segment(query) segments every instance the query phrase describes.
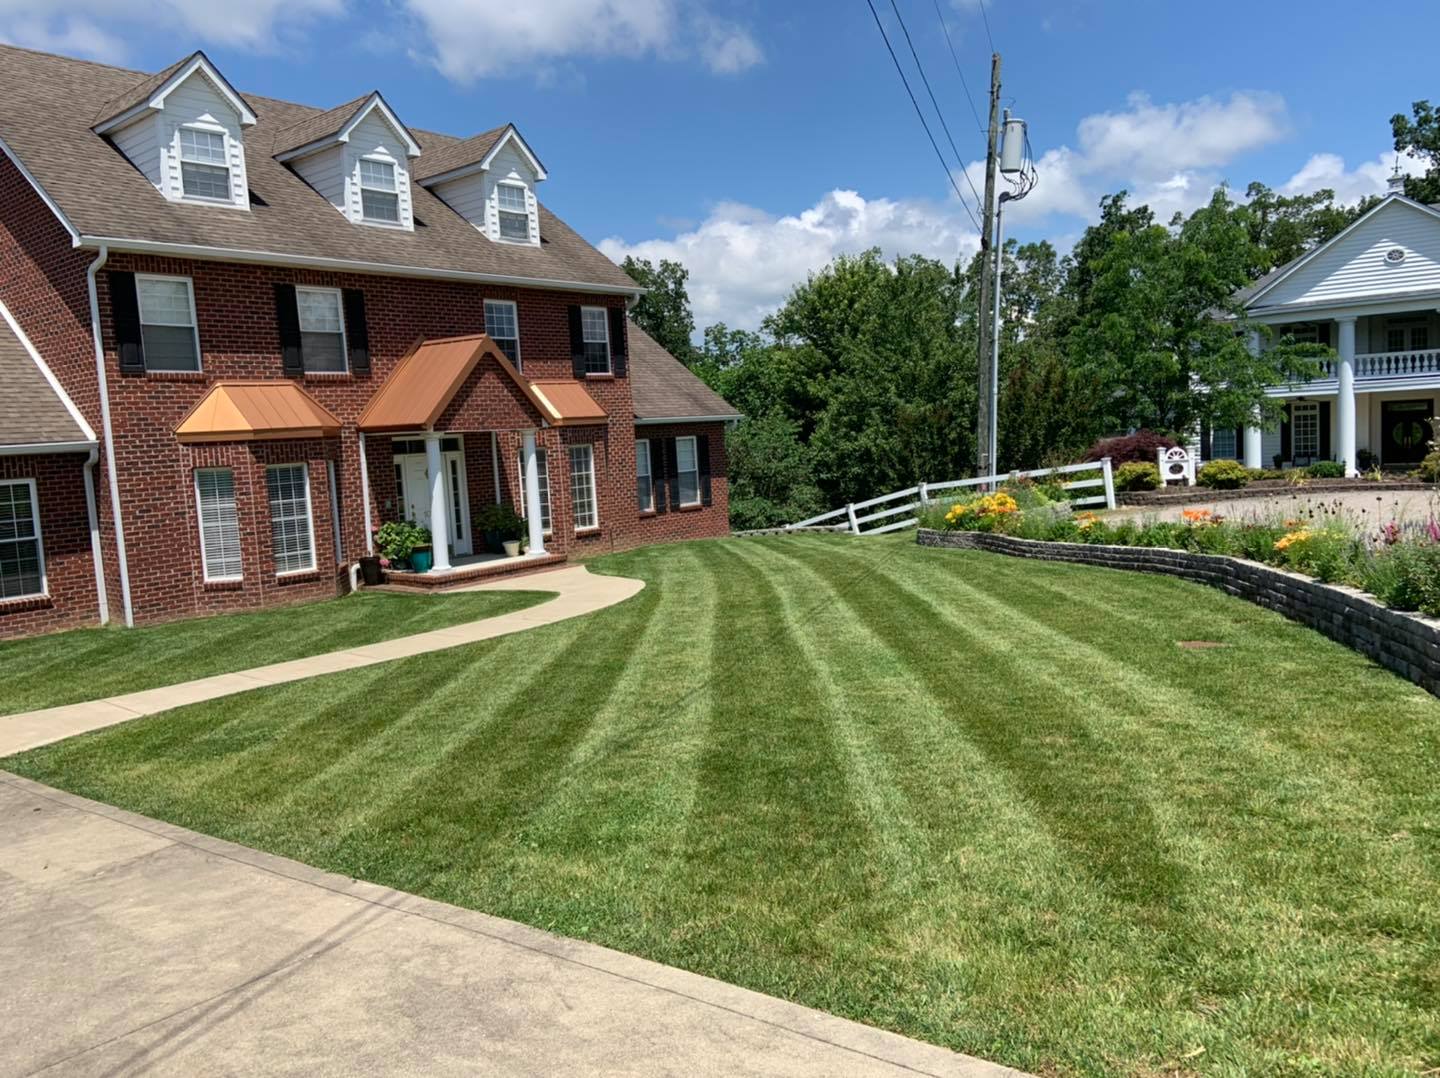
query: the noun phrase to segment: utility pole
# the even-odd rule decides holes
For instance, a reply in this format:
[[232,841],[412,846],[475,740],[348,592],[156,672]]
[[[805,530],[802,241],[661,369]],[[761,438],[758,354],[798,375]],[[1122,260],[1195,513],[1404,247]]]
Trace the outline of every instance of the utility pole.
[[993,306],[994,276],[997,263],[994,232],[996,210],[997,148],[999,128],[1001,57],[997,51],[992,56],[989,117],[981,244],[981,280],[977,322],[979,332],[978,369],[977,476],[994,475],[996,465],[990,433],[994,423],[993,408],[991,321],[990,314]]

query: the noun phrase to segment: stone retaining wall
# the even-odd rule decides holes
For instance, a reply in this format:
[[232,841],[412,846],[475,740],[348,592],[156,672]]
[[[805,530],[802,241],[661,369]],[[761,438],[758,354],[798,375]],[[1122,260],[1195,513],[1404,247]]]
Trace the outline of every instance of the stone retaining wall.
[[1169,575],[1216,587],[1297,621],[1361,653],[1440,697],[1440,621],[1416,614],[1390,610],[1356,589],[1319,583],[1307,577],[1239,558],[1165,549],[1030,540],[990,533],[919,530],[918,541],[922,546],[976,549],[1007,555]]

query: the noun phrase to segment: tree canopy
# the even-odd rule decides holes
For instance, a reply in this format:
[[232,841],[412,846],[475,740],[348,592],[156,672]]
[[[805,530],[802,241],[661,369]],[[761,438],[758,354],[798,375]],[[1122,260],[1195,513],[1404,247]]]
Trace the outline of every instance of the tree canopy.
[[688,271],[680,262],[663,259],[657,267],[647,260],[626,256],[620,267],[633,279],[647,290],[631,308],[630,315],[639,326],[675,357],[688,365],[695,359],[696,353],[692,343],[695,327],[688,294]]

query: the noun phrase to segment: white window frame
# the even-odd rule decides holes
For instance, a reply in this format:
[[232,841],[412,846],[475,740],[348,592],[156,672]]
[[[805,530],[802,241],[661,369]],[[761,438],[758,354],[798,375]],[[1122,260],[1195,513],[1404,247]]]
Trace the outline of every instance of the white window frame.
[[[553,535],[554,506],[548,466],[548,454],[544,446],[536,446],[537,466],[544,495],[544,503],[550,507],[550,520],[548,524],[542,519],[542,533],[547,536]],[[518,513],[523,518],[527,517],[525,501],[526,491],[524,465],[524,451],[522,446],[519,451],[518,470]]]
[[605,369],[590,371],[590,362],[588,350],[586,354],[585,373],[587,377],[596,376],[604,376],[613,374],[613,358],[609,332],[609,307],[583,306],[580,308],[582,335],[582,346],[601,343],[603,341],[590,338],[586,318],[587,313],[599,312],[604,332],[603,342],[605,346]]
[[[357,158],[356,175],[360,197],[360,216],[364,223],[390,227],[405,227],[405,218],[400,197],[400,180],[397,162],[382,157],[365,155]],[[366,189],[395,196],[396,214],[395,219],[371,217],[365,213],[364,193]],[[387,166],[391,172],[392,186],[388,188],[380,187],[365,181],[365,162]]]
[[486,333],[498,342],[502,340],[508,340],[513,338],[497,338],[490,330],[489,310],[492,305],[509,307],[515,331],[514,341],[515,345],[515,355],[514,360],[517,370],[523,370],[518,317],[518,304],[515,300],[485,299],[483,303],[483,312],[485,319]]
[[[180,196],[182,200],[208,204],[234,204],[234,172],[230,159],[229,134],[223,129],[201,124],[178,125],[175,136],[177,159],[179,166]],[[224,170],[226,177],[226,194],[222,196],[192,194],[186,191],[184,185],[184,167],[187,163],[204,167]],[[186,131],[220,137],[224,163],[219,163],[186,156],[183,135]]]
[[[302,370],[307,376],[318,375],[338,375],[350,373],[348,361],[348,339],[345,320],[344,299],[342,289],[326,287],[297,285],[295,288],[297,316],[302,340]],[[303,341],[304,333],[329,332],[325,331],[306,330],[303,320],[303,307],[298,299],[302,293],[329,294],[334,296],[339,320],[340,351],[342,366],[339,370],[310,370],[305,364]]]
[[[1320,407],[1318,402],[1305,402],[1297,401],[1292,404],[1291,425],[1291,459],[1304,458],[1315,459],[1319,457],[1322,440],[1320,426]],[[1314,443],[1313,448],[1308,452],[1302,452],[1299,441],[1300,426],[1299,418],[1302,413],[1307,415],[1313,419]]]
[[[243,532],[240,526],[238,511],[238,499],[236,492],[234,470],[228,467],[195,468],[193,480],[202,563],[203,581],[208,583],[243,581]],[[205,524],[200,488],[201,474],[225,472],[231,475],[231,495],[236,504],[236,535],[237,547],[241,561],[241,571],[232,575],[217,575],[212,573],[208,557],[206,553]]]
[[190,311],[190,323],[195,349],[195,366],[192,371],[188,369],[164,368],[150,368],[148,356],[144,356],[146,372],[154,371],[161,373],[193,373],[203,371],[203,357],[198,330],[198,312],[196,307],[192,278],[186,276],[140,273],[135,273],[136,300],[143,347],[144,328],[147,324],[169,328],[178,328],[180,323],[150,322],[146,321],[141,284],[145,281],[181,281],[185,282]]
[[[506,243],[531,245],[533,225],[529,204],[529,189],[523,184],[507,180],[498,182],[495,186],[496,226],[496,237],[498,241]],[[502,205],[501,192],[506,189],[519,192],[521,201],[525,206],[523,213],[525,221],[525,238],[504,235],[503,222],[505,215],[520,216],[522,212]]]
[[692,459],[694,463],[693,472],[695,479],[695,499],[691,501],[678,500],[678,506],[684,508],[699,506],[703,504],[703,494],[701,488],[701,476],[698,453],[698,441],[695,435],[676,437],[676,491],[680,491],[680,477],[688,471],[681,466],[680,444],[690,442]]
[[266,489],[267,505],[272,516],[271,551],[273,560],[275,556],[273,530],[273,508],[270,504],[268,477],[270,472],[285,469],[299,468],[304,477],[305,504],[309,547],[309,566],[291,570],[277,571],[275,575],[279,578],[294,576],[315,572],[317,568],[317,558],[315,542],[312,493],[309,466],[307,462],[289,462],[269,465],[266,469],[267,479]]
[[[651,439],[636,439],[636,461],[637,483],[643,475],[648,491],[648,504],[640,503],[637,484],[637,510],[643,514],[656,512],[656,504],[653,462],[653,447]],[[640,448],[643,444],[644,448],[645,468],[643,473],[640,469]]]
[[[600,528],[600,518],[598,500],[598,491],[595,473],[595,456],[593,443],[581,443],[567,446],[567,459],[570,469],[571,502],[574,531],[578,533],[595,531]],[[575,479],[578,474],[584,474],[588,480],[592,517],[590,522],[582,525],[579,518],[575,495]],[[575,455],[579,450],[587,454],[588,458],[586,469],[583,473],[577,472],[575,465]]]
[[[0,487],[18,486],[23,485],[28,488],[33,536],[35,542],[40,575],[40,591],[0,597],[0,603],[5,603],[40,597],[48,597],[48,577],[41,525],[36,479],[31,478],[0,480]],[[17,544],[30,541],[30,537],[0,541],[6,544]]]

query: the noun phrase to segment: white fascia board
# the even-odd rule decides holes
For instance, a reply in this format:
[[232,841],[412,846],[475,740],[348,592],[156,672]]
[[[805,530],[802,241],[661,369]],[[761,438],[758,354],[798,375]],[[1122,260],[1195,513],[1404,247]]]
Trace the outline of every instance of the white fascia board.
[[44,189],[18,156],[3,138],[0,138],[0,148],[34,190],[70,236],[73,246],[80,247],[80,234],[51,196]]
[[1250,312],[1256,305],[1258,300],[1322,253],[1394,203],[1401,203],[1420,210],[1440,220],[1440,211],[1402,195],[1392,193],[1344,229],[1297,260],[1286,270],[1250,297],[1245,303],[1246,310]]
[[644,291],[636,286],[622,286],[592,282],[539,278],[359,261],[257,250],[234,249],[123,238],[81,235],[76,246],[91,248],[107,247],[111,252],[143,253],[210,261],[250,263],[324,269],[378,275],[451,280],[538,289],[576,291],[610,295],[635,296]]
[[661,417],[635,418],[634,422],[636,426],[725,422],[735,422],[745,417],[740,414],[729,414],[725,415]]
[[516,143],[522,154],[535,172],[538,181],[547,179],[547,173],[542,164],[512,123],[495,143],[495,144],[479,163],[480,169],[488,169],[496,155],[512,140]]
[[1411,292],[1361,298],[1345,303],[1322,302],[1305,304],[1289,304],[1247,311],[1247,316],[1251,321],[1266,324],[1285,324],[1299,321],[1328,320],[1408,312],[1418,309],[1440,310],[1440,291]]
[[239,93],[220,73],[202,52],[196,52],[185,65],[155,91],[147,101],[138,104],[123,112],[91,127],[95,133],[103,135],[124,126],[147,111],[163,111],[166,97],[177,87],[198,71],[203,72],[236,112],[243,126],[252,126],[257,123],[257,118]]
[[95,432],[40,354],[5,304],[0,301],[0,315],[27,352],[80,429],[93,444],[96,438]]
[[78,453],[87,453],[99,444],[95,441],[83,442],[44,443],[0,445],[0,456],[21,456]]
[[348,142],[353,129],[372,111],[378,108],[387,122],[405,142],[407,157],[418,157],[421,153],[421,148],[409,131],[384,100],[379,91],[374,91],[368,100],[341,129],[335,141]]

